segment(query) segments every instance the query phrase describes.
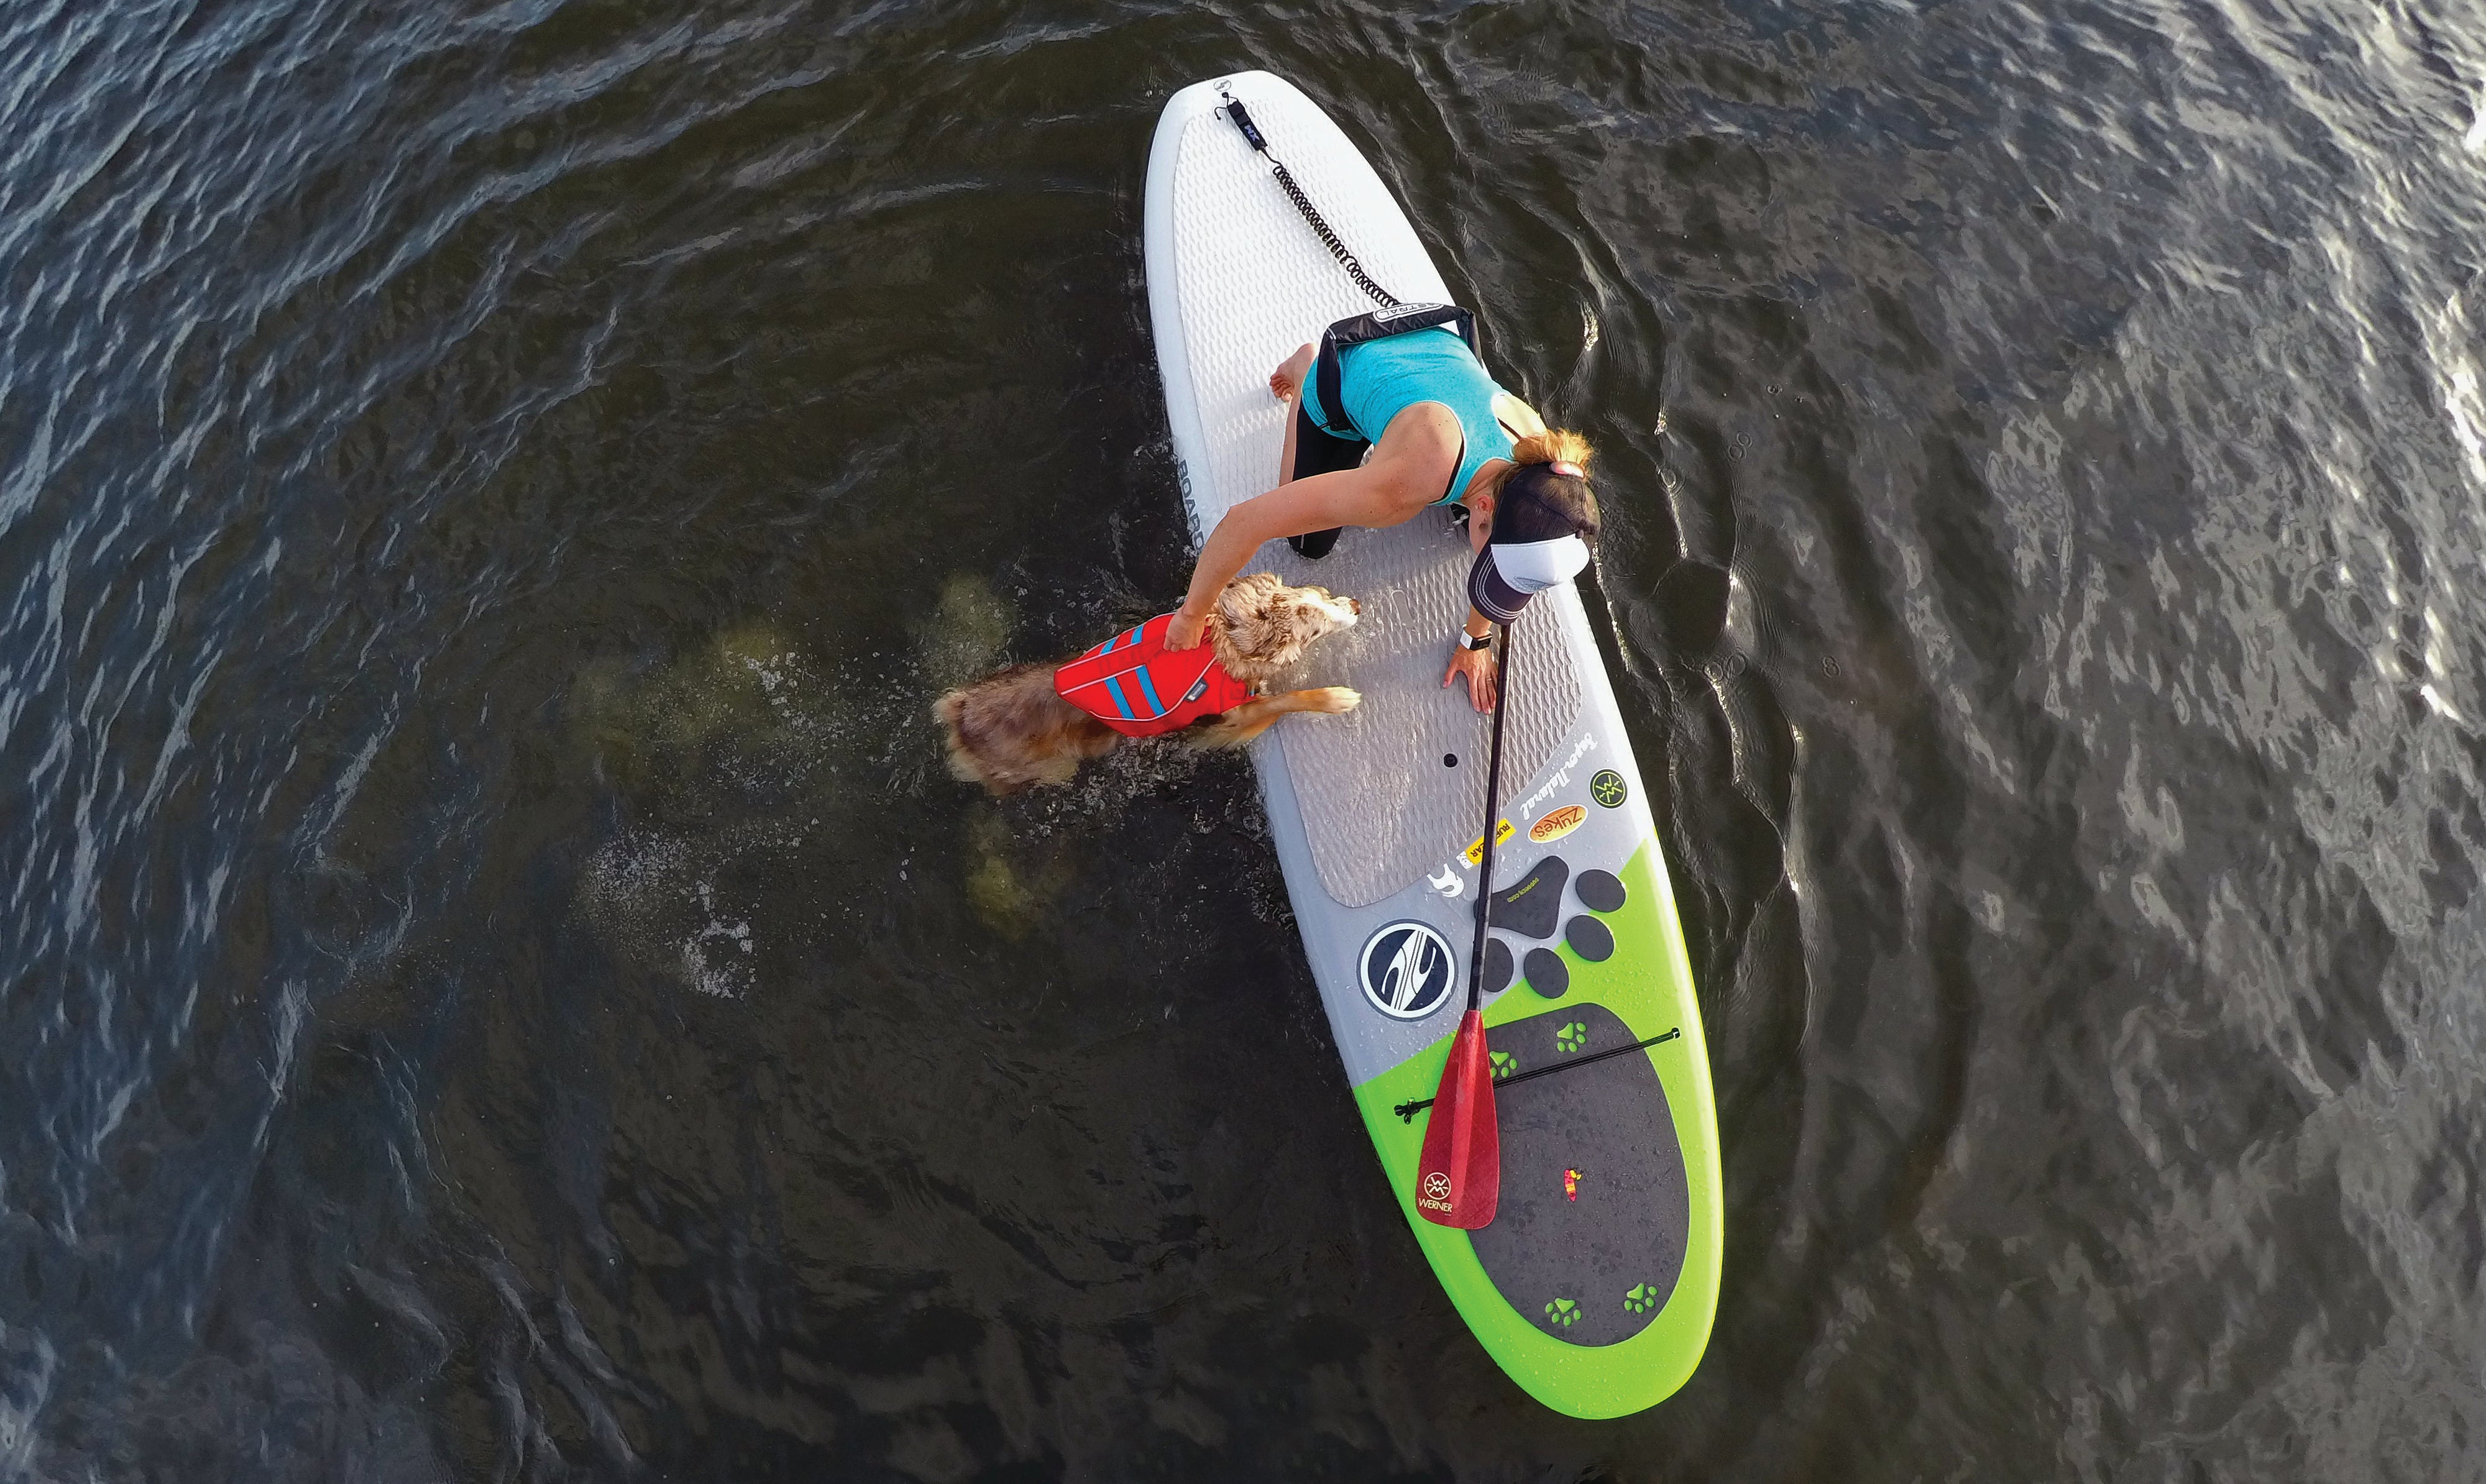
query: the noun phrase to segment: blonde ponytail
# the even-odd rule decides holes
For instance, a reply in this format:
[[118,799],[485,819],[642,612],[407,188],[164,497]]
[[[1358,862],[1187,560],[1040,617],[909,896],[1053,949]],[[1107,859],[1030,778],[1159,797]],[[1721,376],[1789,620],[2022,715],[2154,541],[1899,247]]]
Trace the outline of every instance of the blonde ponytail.
[[1552,428],[1545,431],[1521,438],[1514,443],[1510,456],[1514,464],[1520,466],[1563,462],[1574,464],[1585,470],[1594,455],[1592,448],[1584,437],[1567,429]]
[[[1495,481],[1495,539],[1535,540],[1575,533],[1593,545],[1601,523],[1596,498],[1585,475],[1593,451],[1586,439],[1573,431],[1556,428],[1520,438],[1513,444],[1510,466]],[[1516,493],[1527,496],[1515,507],[1505,498]]]

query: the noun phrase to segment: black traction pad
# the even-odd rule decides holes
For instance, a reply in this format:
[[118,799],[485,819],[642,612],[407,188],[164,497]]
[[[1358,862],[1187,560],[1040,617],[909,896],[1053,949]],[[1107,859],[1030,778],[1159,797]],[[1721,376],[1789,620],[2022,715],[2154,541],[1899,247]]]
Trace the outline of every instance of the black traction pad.
[[1604,870],[1592,869],[1580,874],[1575,888],[1582,904],[1597,913],[1608,914],[1620,910],[1627,898],[1627,892],[1621,880],[1615,874]]
[[1571,871],[1565,860],[1551,854],[1539,862],[1522,880],[1492,897],[1491,924],[1532,941],[1552,937],[1561,919],[1563,889]]
[[1601,921],[1594,918],[1583,915],[1574,917],[1565,925],[1564,932],[1566,944],[1586,962],[1602,962],[1611,957],[1615,949],[1615,941],[1612,931]]
[[1514,974],[1513,956],[1507,945],[1498,938],[1488,939],[1484,956],[1482,976],[1482,993],[1489,995],[1498,994],[1511,983]]
[[[1546,1332],[1572,1344],[1598,1347],[1627,1340],[1654,1319],[1681,1275],[1690,1217],[1686,1172],[1669,1104],[1650,1057],[1682,1056],[1678,1041],[1497,1090],[1496,1109],[1500,1127],[1501,1189],[1497,1219],[1471,1238],[1487,1277],[1516,1309]],[[1489,1047],[1526,1071],[1638,1039],[1612,1011],[1593,1003],[1581,1003],[1493,1028]],[[1573,1170],[1576,1198],[1563,1188]]]
[[1530,950],[1522,963],[1529,985],[1537,993],[1548,998],[1559,998],[1568,990],[1569,970],[1557,953],[1548,948],[1537,948]]

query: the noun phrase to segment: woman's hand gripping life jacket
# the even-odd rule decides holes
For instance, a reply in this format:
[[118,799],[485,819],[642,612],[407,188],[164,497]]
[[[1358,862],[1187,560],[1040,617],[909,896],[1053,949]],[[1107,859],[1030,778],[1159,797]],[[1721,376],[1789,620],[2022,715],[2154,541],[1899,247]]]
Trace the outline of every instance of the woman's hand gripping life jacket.
[[1202,718],[1219,714],[1251,698],[1252,692],[1218,662],[1213,645],[1205,639],[1190,650],[1168,652],[1163,644],[1174,614],[1155,617],[1060,666],[1054,679],[1059,696],[1126,736],[1148,737],[1177,730]]

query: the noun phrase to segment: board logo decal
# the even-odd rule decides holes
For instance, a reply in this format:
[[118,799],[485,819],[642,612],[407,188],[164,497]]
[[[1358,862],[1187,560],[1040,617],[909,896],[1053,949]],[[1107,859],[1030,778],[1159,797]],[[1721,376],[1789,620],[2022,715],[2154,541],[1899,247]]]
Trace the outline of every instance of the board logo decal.
[[[1464,858],[1471,866],[1480,866],[1482,860],[1484,841],[1480,835],[1464,852]],[[1515,828],[1509,819],[1503,819],[1498,824],[1495,837],[1497,849],[1512,838]]]
[[1589,788],[1591,797],[1599,806],[1610,809],[1616,808],[1625,802],[1629,795],[1629,787],[1622,776],[1616,770],[1607,769],[1598,771],[1591,779]]
[[1561,767],[1539,787],[1521,801],[1515,812],[1525,814],[1567,786],[1573,771],[1583,756],[1596,745],[1595,735],[1584,735],[1565,759]]
[[1368,1002],[1382,1013],[1395,1019],[1413,1021],[1430,1015],[1447,1001],[1453,977],[1454,957],[1443,936],[1429,925],[1417,921],[1401,921],[1385,925],[1370,936],[1363,948],[1359,967],[1359,981]]
[[1558,839],[1576,830],[1587,819],[1587,811],[1583,806],[1569,805],[1549,812],[1531,826],[1529,833],[1532,842],[1544,843]]

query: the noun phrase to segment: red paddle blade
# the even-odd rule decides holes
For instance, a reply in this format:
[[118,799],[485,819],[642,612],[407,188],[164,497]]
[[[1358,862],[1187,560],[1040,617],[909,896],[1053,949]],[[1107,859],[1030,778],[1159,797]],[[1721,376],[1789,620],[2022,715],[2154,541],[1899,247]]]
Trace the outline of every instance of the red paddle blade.
[[1469,1009],[1459,1025],[1430,1113],[1417,1174],[1415,1204],[1423,1218],[1438,1224],[1472,1230],[1488,1225],[1496,1218],[1499,1191],[1499,1140],[1488,1050],[1480,1010]]

